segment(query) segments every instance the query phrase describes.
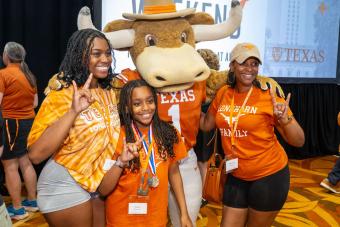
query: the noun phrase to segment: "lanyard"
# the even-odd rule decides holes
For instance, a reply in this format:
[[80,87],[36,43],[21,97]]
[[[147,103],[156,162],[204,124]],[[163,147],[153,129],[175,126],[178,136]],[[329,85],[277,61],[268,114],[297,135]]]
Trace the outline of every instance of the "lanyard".
[[[140,159],[142,171],[142,175],[144,175],[146,171],[149,162],[149,165],[153,175],[156,175],[156,170],[154,152],[154,147],[153,149],[154,142],[152,128],[151,124],[148,131],[148,137],[149,147],[148,145],[144,139],[142,140],[142,144],[144,152],[143,151],[139,151],[140,155]],[[133,122],[133,130],[135,135],[139,140],[142,136],[142,134]],[[146,158],[142,158],[146,156]]]
[[234,148],[235,144],[235,133],[238,123],[239,118],[241,113],[242,113],[245,106],[249,98],[251,93],[252,93],[253,87],[253,85],[248,92],[246,97],[243,102],[243,103],[236,116],[235,121],[235,125],[232,120],[233,120],[234,106],[234,101],[235,91],[234,89],[233,97],[231,102],[230,113],[229,120],[231,132],[231,143],[232,149]]

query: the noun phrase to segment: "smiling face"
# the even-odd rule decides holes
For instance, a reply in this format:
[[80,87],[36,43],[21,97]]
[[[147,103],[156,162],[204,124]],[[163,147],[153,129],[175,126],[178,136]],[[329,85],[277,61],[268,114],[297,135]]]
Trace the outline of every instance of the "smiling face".
[[259,66],[260,63],[258,59],[253,57],[251,57],[247,59],[241,64],[237,63],[237,61],[233,61],[230,65],[230,69],[234,72],[236,79],[236,87],[235,87],[238,92],[245,92],[249,90],[252,85],[253,82],[258,74]]
[[96,37],[93,41],[92,46],[90,53],[89,66],[89,71],[94,74],[93,75],[94,80],[92,81],[96,81],[99,79],[103,79],[107,77],[108,75],[108,71],[112,62],[111,50],[106,40],[101,38]]
[[138,128],[142,128],[149,127],[152,121],[155,112],[156,106],[154,98],[150,88],[149,88],[145,86],[141,86],[143,87],[138,87],[133,89],[131,97],[131,105],[132,117]]

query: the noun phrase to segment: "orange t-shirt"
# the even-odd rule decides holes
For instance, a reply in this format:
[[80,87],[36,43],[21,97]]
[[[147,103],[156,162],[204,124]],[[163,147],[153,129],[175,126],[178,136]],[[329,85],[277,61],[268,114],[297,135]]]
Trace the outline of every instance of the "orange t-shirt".
[[[255,180],[273,174],[287,165],[288,159],[284,150],[278,141],[274,131],[273,105],[269,91],[263,91],[258,88],[254,87],[243,110],[240,115],[237,127],[234,134],[236,147],[235,151],[238,158],[238,168],[232,172],[234,176],[244,180]],[[215,116],[216,124],[221,133],[222,145],[225,154],[231,155],[231,130],[229,125],[230,117],[230,107],[232,98],[235,90],[225,85],[218,92],[215,98],[212,102],[208,111]],[[248,93],[235,93],[234,110],[232,121],[234,122],[238,111],[239,111]],[[284,99],[277,97],[277,102],[284,102]],[[289,115],[293,115],[289,108]]]
[[[174,145],[175,158],[168,157],[165,161],[160,157],[156,148],[155,149],[155,154],[156,174],[159,180],[159,185],[155,188],[149,188],[147,207],[147,215],[128,215],[128,206],[129,202],[133,202],[130,197],[136,195],[138,187],[140,183],[141,174],[140,172],[134,173],[127,169],[124,170],[113,192],[107,197],[105,206],[106,208],[106,223],[107,227],[113,227],[128,226],[139,227],[150,226],[155,227],[166,226],[167,220],[168,192],[168,172],[169,166],[179,160],[184,158],[187,154],[185,146],[180,137],[179,142]],[[123,127],[122,128],[115,156],[122,152],[123,144],[123,140],[125,137],[125,131]],[[147,138],[148,129],[144,130],[141,130],[142,134]]]
[[0,70],[0,92],[3,93],[3,98],[1,103],[3,118],[20,119],[27,119],[34,118],[35,114],[33,106],[34,101],[34,97],[37,92],[36,88],[32,88],[25,75],[20,68],[20,64],[10,64],[4,69]]
[[[118,142],[120,129],[120,124],[116,101],[115,93],[111,90],[106,90],[99,88],[94,89],[90,89],[92,96],[96,101],[78,115],[64,142],[54,156],[55,161],[65,167],[78,184],[86,190],[90,192],[96,191],[106,171],[103,168],[106,159],[111,159],[115,151]],[[70,109],[73,98],[73,86],[57,91],[51,91],[44,100],[34,121],[32,128],[28,137],[28,146],[32,145],[42,134],[47,128],[60,118]]]
[[[157,93],[158,101],[158,112],[161,119],[168,122],[172,122],[176,128],[181,134],[184,139],[188,151],[196,144],[196,137],[198,133],[199,127],[199,123],[201,111],[201,104],[205,101],[206,97],[206,82],[202,81],[194,84],[190,89],[184,90],[176,92],[166,93]],[[126,81],[130,80],[137,79],[139,75],[136,71],[125,69],[122,73]]]

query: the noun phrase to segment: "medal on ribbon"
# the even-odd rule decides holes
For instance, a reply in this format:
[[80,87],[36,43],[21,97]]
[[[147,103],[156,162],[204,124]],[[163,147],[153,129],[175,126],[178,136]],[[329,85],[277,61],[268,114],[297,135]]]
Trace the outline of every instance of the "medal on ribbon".
[[[159,180],[156,174],[156,167],[154,150],[153,145],[154,143],[152,130],[152,126],[150,124],[150,127],[148,131],[148,144],[143,138],[142,140],[142,144],[143,150],[142,148],[140,152],[141,172],[142,176],[141,177],[141,182],[137,194],[145,194],[149,187],[156,188],[159,184]],[[138,139],[142,137],[142,134],[137,127],[133,123],[133,127],[134,133],[137,138]],[[146,181],[147,188],[143,190],[144,186],[144,181],[146,176],[147,178],[147,183]]]

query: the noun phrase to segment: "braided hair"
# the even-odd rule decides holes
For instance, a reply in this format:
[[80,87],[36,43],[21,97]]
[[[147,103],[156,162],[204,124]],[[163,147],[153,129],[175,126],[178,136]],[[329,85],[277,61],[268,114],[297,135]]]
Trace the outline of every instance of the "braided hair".
[[[73,79],[79,87],[80,86],[84,85],[90,73],[88,66],[89,65],[91,48],[93,47],[93,42],[95,38],[104,39],[107,43],[111,50],[111,46],[108,40],[103,33],[93,29],[82,29],[84,30],[79,30],[73,33],[68,42],[67,47],[66,53],[62,62],[59,68],[58,78],[66,82],[66,87],[70,86]],[[107,77],[103,79],[98,79],[99,86],[104,89],[111,89],[111,82],[114,76],[111,66],[110,66]]]
[[[132,116],[132,108],[131,99],[133,90],[136,88],[145,86],[149,88],[152,93],[156,108],[152,121],[153,133],[154,138],[157,145],[159,154],[161,158],[166,159],[166,156],[175,157],[175,154],[173,148],[174,143],[178,143],[178,138],[176,129],[170,124],[160,119],[158,113],[157,99],[157,95],[155,89],[150,86],[143,80],[133,80],[124,85],[121,91],[120,95],[119,110],[121,125],[125,125],[126,135],[126,142],[131,143],[136,141],[133,130],[132,125],[133,121]],[[139,162],[138,158],[132,162],[133,164],[137,162],[137,167]]]

